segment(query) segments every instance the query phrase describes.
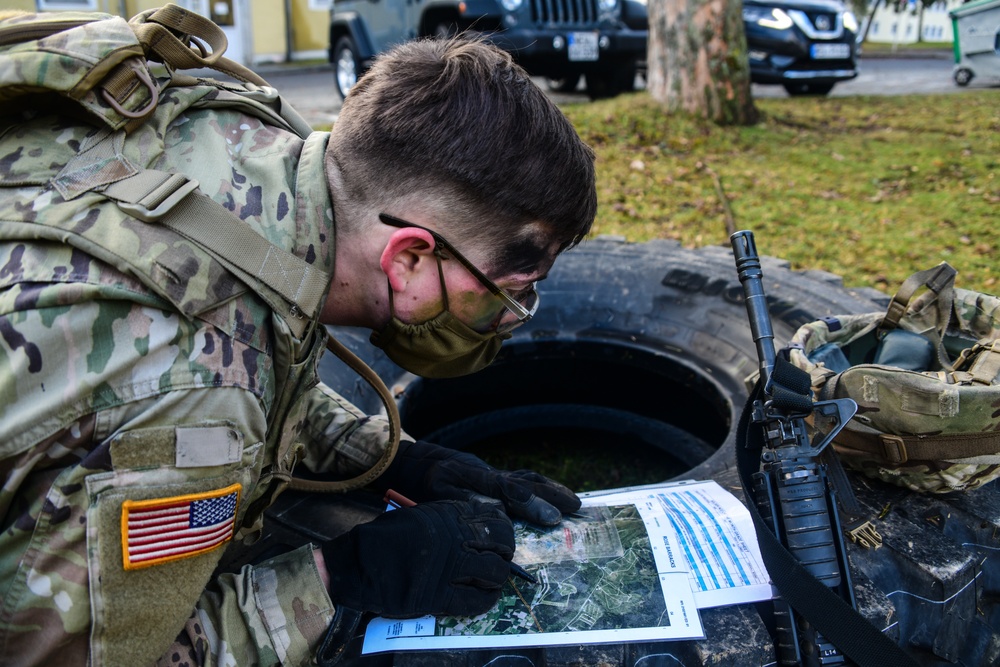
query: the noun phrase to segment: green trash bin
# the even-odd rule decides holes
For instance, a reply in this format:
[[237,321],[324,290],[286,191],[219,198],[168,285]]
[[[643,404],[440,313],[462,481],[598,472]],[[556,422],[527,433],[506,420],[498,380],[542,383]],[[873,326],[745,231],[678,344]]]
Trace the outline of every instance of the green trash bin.
[[978,0],[963,5],[949,12],[953,27],[955,64],[953,75],[955,83],[960,86],[967,86],[976,76],[1000,79],[1000,0]]

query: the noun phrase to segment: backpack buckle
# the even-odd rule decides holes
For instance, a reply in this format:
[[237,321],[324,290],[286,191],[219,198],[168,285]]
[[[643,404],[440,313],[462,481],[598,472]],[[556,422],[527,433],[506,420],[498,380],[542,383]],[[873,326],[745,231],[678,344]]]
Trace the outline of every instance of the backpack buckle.
[[883,448],[883,455],[886,460],[894,464],[900,464],[905,463],[908,459],[908,455],[903,438],[899,436],[890,434],[880,434],[879,439]]
[[135,202],[117,201],[119,208],[133,217],[148,223],[156,222],[169,212],[175,205],[199,187],[198,181],[178,174],[173,174]]

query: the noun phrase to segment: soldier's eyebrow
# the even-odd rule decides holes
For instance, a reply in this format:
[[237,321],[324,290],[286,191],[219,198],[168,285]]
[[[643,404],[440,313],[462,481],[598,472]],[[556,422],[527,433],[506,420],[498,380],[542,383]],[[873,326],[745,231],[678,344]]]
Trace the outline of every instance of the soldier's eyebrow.
[[493,273],[497,275],[524,274],[532,274],[538,271],[539,267],[551,258],[547,248],[538,246],[531,238],[524,238],[515,241],[505,247],[495,260]]

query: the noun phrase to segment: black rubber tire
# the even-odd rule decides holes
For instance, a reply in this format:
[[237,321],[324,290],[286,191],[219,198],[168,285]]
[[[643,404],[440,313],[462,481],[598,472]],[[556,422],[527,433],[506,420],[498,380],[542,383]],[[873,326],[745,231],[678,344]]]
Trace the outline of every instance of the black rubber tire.
[[546,85],[549,91],[564,93],[572,93],[577,90],[581,77],[580,73],[570,74],[558,78],[546,77]]
[[955,83],[959,86],[963,87],[968,86],[974,77],[974,73],[971,69],[964,67],[954,70],[953,76]]
[[[504,411],[513,393],[534,394],[539,384],[546,399],[562,396],[571,404],[589,382],[608,396],[604,407],[619,409],[623,404],[648,418],[650,409],[669,423],[719,448],[680,478],[713,479],[742,499],[734,458],[735,426],[747,394],[743,379],[757,369],[757,356],[729,247],[684,248],[669,240],[634,244],[606,237],[586,242],[560,259],[540,289],[542,304],[537,317],[516,332],[493,367],[458,382],[418,380],[397,368],[367,342],[368,331],[335,329],[338,338],[363,355],[400,398],[401,410],[419,435],[468,418],[457,403],[463,398]],[[847,544],[858,610],[897,642],[924,667],[1000,665],[1000,487],[995,482],[970,493],[926,495],[849,474],[855,495],[885,541],[878,551]],[[753,604],[700,610],[707,639],[699,641],[634,643],[494,651],[399,653],[392,660],[391,667],[409,667],[544,664],[554,667],[600,664],[624,667],[670,664],[740,667],[772,663],[775,657],[768,631]],[[793,271],[784,261],[763,257],[763,277],[777,348],[802,324],[824,316],[885,310],[889,297],[875,290],[846,288],[835,275],[816,271]],[[379,412],[378,399],[363,383],[326,354],[320,370],[327,382],[369,412]],[[616,366],[630,381],[616,384],[608,366]],[[560,391],[552,392],[544,375],[554,374]],[[561,367],[551,362],[557,354],[568,355]],[[376,666],[362,658],[357,667]]]
[[786,91],[791,96],[824,96],[829,94],[832,90],[835,84],[831,83],[797,82],[790,82],[782,84]]
[[585,78],[587,95],[593,100],[611,98],[623,93],[632,92],[635,88],[635,81],[637,73],[637,63],[633,62],[616,64],[612,69],[586,73]]
[[[558,393],[558,402],[595,404],[659,418],[717,447],[716,453],[677,478],[710,478],[734,465],[735,427],[748,391],[743,380],[758,368],[755,349],[730,248],[724,247],[684,248],[675,242],[659,240],[637,245],[608,237],[584,242],[557,261],[548,279],[539,284],[541,306],[534,320],[516,330],[493,366],[475,375],[451,380],[421,380],[402,371],[368,343],[368,331],[334,329],[335,335],[370,364],[396,393],[407,432],[422,438],[448,424],[480,413],[487,405],[494,410],[530,403],[551,403]],[[815,271],[795,272],[786,262],[764,257],[763,270],[777,348],[801,325],[827,315],[878,311],[885,308],[887,296],[872,289],[847,289],[836,275]],[[325,382],[367,411],[379,412],[382,408],[375,393],[328,354],[319,365]]]
[[430,36],[436,39],[448,39],[458,34],[459,30],[457,25],[451,21],[443,21],[436,24],[430,32]]
[[684,430],[658,420],[643,417],[629,411],[600,406],[554,403],[506,408],[464,418],[448,424],[426,436],[427,440],[447,447],[459,447],[471,437],[476,437],[483,432],[489,432],[493,437],[509,436],[528,429],[544,428],[553,429],[581,429],[604,433],[608,441],[624,436],[639,441],[648,447],[657,449],[689,467],[697,465],[713,454],[715,450],[709,444]]
[[332,62],[334,69],[334,79],[336,90],[341,99],[345,99],[350,89],[363,73],[362,66],[355,43],[350,36],[345,35],[338,38],[333,54]]

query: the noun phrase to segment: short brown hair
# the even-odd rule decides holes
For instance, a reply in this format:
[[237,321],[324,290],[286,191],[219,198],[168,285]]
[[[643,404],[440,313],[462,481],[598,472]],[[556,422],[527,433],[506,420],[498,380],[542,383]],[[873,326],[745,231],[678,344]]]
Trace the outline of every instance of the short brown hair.
[[534,242],[573,246],[588,233],[597,212],[593,151],[582,141],[569,121],[507,53],[480,39],[460,37],[444,40],[418,40],[404,43],[381,55],[349,93],[331,133],[328,156],[340,169],[347,198],[374,206],[420,193],[439,200],[437,208],[447,212],[439,230],[454,236],[454,243],[477,242],[493,249],[493,267],[509,266],[526,251],[527,224],[541,222],[548,238]]

